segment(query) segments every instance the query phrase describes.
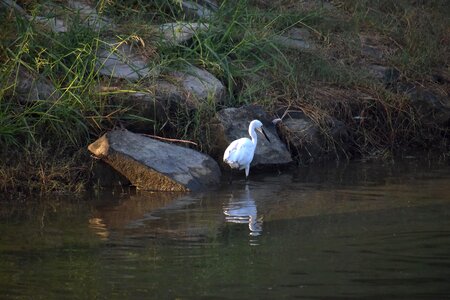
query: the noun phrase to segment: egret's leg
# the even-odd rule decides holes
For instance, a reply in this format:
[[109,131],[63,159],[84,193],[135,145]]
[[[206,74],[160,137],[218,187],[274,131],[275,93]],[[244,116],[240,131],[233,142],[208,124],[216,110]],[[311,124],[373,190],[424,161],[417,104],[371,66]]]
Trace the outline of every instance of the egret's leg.
[[232,184],[233,170],[233,168],[230,168],[230,171],[229,184]]
[[246,180],[247,180],[249,174],[250,166],[251,165],[247,165],[245,168]]

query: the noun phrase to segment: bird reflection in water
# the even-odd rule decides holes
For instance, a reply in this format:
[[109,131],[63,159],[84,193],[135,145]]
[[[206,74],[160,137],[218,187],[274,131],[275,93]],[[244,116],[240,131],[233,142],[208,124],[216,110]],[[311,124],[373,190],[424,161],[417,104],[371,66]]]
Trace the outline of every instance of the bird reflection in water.
[[261,235],[262,231],[262,217],[258,219],[257,213],[257,209],[256,204],[253,198],[252,198],[248,184],[246,184],[244,193],[236,197],[232,194],[228,203],[224,205],[223,210],[225,217],[225,222],[233,223],[248,224],[250,231],[249,235],[254,237]]

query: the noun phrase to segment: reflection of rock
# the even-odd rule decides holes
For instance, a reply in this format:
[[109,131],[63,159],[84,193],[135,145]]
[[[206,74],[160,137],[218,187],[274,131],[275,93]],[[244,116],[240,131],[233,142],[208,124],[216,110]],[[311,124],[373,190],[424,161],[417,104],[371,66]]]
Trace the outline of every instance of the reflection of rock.
[[215,139],[215,148],[213,151],[218,158],[220,158],[228,145],[234,140],[243,137],[248,137],[248,127],[250,122],[254,119],[260,120],[264,125],[264,129],[268,136],[271,142],[269,142],[263,138],[259,139],[251,166],[271,166],[291,163],[292,159],[290,154],[285,145],[280,139],[273,124],[272,124],[269,116],[261,107],[252,105],[239,108],[229,108],[219,111],[216,115],[217,122],[213,125],[214,129],[211,131],[215,133],[211,138]]
[[202,189],[219,183],[221,174],[218,165],[213,159],[206,155],[191,149],[171,144],[161,142],[150,138],[124,130],[118,130],[109,132],[87,147],[93,154],[102,159],[126,177],[132,184],[141,189],[148,190],[173,191],[193,191]]
[[231,223],[241,223],[248,224],[250,231],[250,236],[257,236],[261,234],[262,230],[262,218],[258,219],[256,203],[252,197],[248,185],[245,185],[245,191],[241,195],[237,195],[236,197],[232,194],[228,203],[223,206],[223,212],[225,216],[225,221]]
[[152,212],[162,209],[167,206],[168,206],[178,199],[180,199],[184,194],[177,193],[157,192],[139,192],[139,194],[132,196],[128,199],[117,202],[108,201],[105,205],[97,206],[96,210],[91,219],[92,226],[105,228],[108,230],[122,230],[122,229],[135,227],[136,224],[144,222],[146,220],[155,219],[152,216]]
[[[141,245],[144,241],[148,241],[157,238],[160,240],[167,239],[192,242],[199,241],[204,241],[207,237],[216,236],[219,228],[223,221],[220,214],[212,220],[210,215],[207,219],[203,213],[196,214],[191,210],[185,208],[192,207],[199,200],[200,194],[197,193],[195,197],[190,194],[181,193],[151,192],[140,191],[135,195],[131,195],[124,199],[109,199],[105,204],[97,204],[93,213],[89,221],[89,227],[94,233],[102,239],[115,243],[123,243],[128,246],[135,243]],[[205,197],[215,197],[212,194]]]

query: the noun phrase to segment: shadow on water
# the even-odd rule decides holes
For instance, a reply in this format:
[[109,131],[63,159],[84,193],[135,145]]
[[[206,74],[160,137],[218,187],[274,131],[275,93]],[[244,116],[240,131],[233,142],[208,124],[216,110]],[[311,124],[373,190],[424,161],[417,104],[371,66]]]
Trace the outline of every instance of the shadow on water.
[[29,298],[158,298],[223,298],[378,299],[382,298],[417,299],[443,299],[450,294],[450,187],[450,168],[447,163],[437,164],[412,161],[395,164],[359,163],[302,168],[296,173],[253,175],[248,182],[238,179],[213,191],[189,194],[148,192],[118,193],[106,191],[78,199],[65,196],[28,202],[20,205],[8,204],[0,206],[0,293],[4,299]]

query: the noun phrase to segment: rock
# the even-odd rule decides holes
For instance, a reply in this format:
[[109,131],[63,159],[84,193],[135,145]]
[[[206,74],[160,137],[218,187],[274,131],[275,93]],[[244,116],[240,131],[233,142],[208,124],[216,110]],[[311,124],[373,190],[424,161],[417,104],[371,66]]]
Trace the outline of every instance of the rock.
[[37,16],[35,17],[30,17],[29,19],[37,22],[46,27],[50,28],[50,30],[56,33],[68,32],[68,29],[65,22],[62,20],[55,17],[45,17]]
[[156,98],[154,92],[150,89],[146,89],[143,85],[138,91],[134,90],[137,88],[130,88],[125,85],[119,86],[109,86],[99,87],[98,92],[105,96],[108,100],[108,104],[110,104],[114,107],[118,107],[127,108],[127,113],[136,116],[136,118],[120,118],[121,125],[128,129],[140,132],[148,132],[150,128],[153,128],[155,122],[159,122],[163,123],[167,121],[167,115],[170,108],[166,107],[167,103]]
[[396,81],[397,81],[400,75],[400,72],[396,69],[392,67],[388,67],[380,65],[374,64],[368,66],[368,70],[371,75],[385,84],[392,84]]
[[254,157],[251,166],[272,166],[289,164],[293,162],[291,156],[284,143],[280,140],[275,127],[271,122],[271,117],[259,106],[250,105],[239,108],[227,108],[220,111],[216,114],[216,123],[212,125],[212,136],[210,137],[213,142],[214,148],[212,151],[213,155],[222,163],[223,154],[227,146],[234,140],[244,137],[249,137],[248,130],[249,123],[254,119],[258,119],[263,123],[265,132],[266,132],[271,142],[270,143],[263,137],[259,138]]
[[181,4],[186,14],[187,15],[193,17],[205,18],[209,18],[213,16],[215,11],[217,10],[217,6],[216,4],[215,9],[211,10],[211,9],[207,7],[206,3],[203,4],[191,1],[182,1],[182,3]]
[[223,101],[226,93],[225,88],[221,81],[217,79],[214,75],[203,69],[190,65],[183,71],[174,71],[168,73],[165,80],[158,80],[155,91],[156,95],[159,99],[167,99],[173,102],[186,104],[189,109],[197,108],[199,100],[201,102],[211,100],[215,103],[219,103]]
[[374,59],[378,61],[385,57],[384,56],[383,49],[382,49],[378,46],[379,42],[376,37],[362,35],[360,36],[361,50],[361,55],[364,57],[370,58]]
[[111,20],[103,16],[100,16],[97,11],[96,8],[85,2],[69,0],[67,3],[70,8],[77,14],[81,17],[82,22],[87,26],[94,30],[111,29],[115,27]]
[[109,164],[123,175],[134,185],[139,189],[148,190],[173,191],[197,191],[220,183],[220,170],[217,164],[211,157],[191,149],[158,141],[126,130],[116,130],[107,133],[93,143],[88,146],[89,151]]
[[61,96],[60,92],[57,90],[50,80],[38,74],[34,74],[20,66],[18,72],[13,72],[9,80],[10,84],[14,86],[13,94],[19,101],[23,103],[35,101],[40,100],[47,100],[54,101],[60,98]]
[[337,155],[348,148],[348,132],[343,122],[331,117],[325,128],[321,128],[302,112],[288,114],[283,121],[277,124],[277,129],[291,152],[298,161],[309,162],[326,159],[331,155]]
[[169,23],[163,24],[159,26],[159,31],[161,35],[162,40],[166,43],[175,45],[180,44],[189,40],[196,34],[201,31],[206,31],[209,27],[209,25],[204,23],[197,23],[179,22],[174,23]]
[[64,21],[60,19],[55,17],[33,16],[27,14],[25,10],[14,1],[10,0],[1,0],[0,5],[15,11],[20,15],[27,19],[31,22],[35,22],[39,23],[45,27],[49,28],[51,30],[56,33],[64,32],[68,31],[67,27]]
[[406,93],[410,100],[413,107],[421,114],[422,120],[428,125],[437,125],[441,127],[448,128],[450,125],[450,98],[436,93],[429,89],[414,86],[407,90]]
[[313,50],[317,48],[310,40],[310,33],[307,29],[299,28],[294,28],[290,29],[282,35],[277,35],[273,36],[272,41],[280,45],[288,48],[302,51],[305,50]]
[[132,46],[124,42],[114,41],[100,45],[97,55],[98,62],[97,60],[96,68],[101,75],[114,77],[116,78],[125,79],[129,81],[135,81],[148,76],[156,76],[160,73],[158,69],[149,69],[147,60],[136,52]]

